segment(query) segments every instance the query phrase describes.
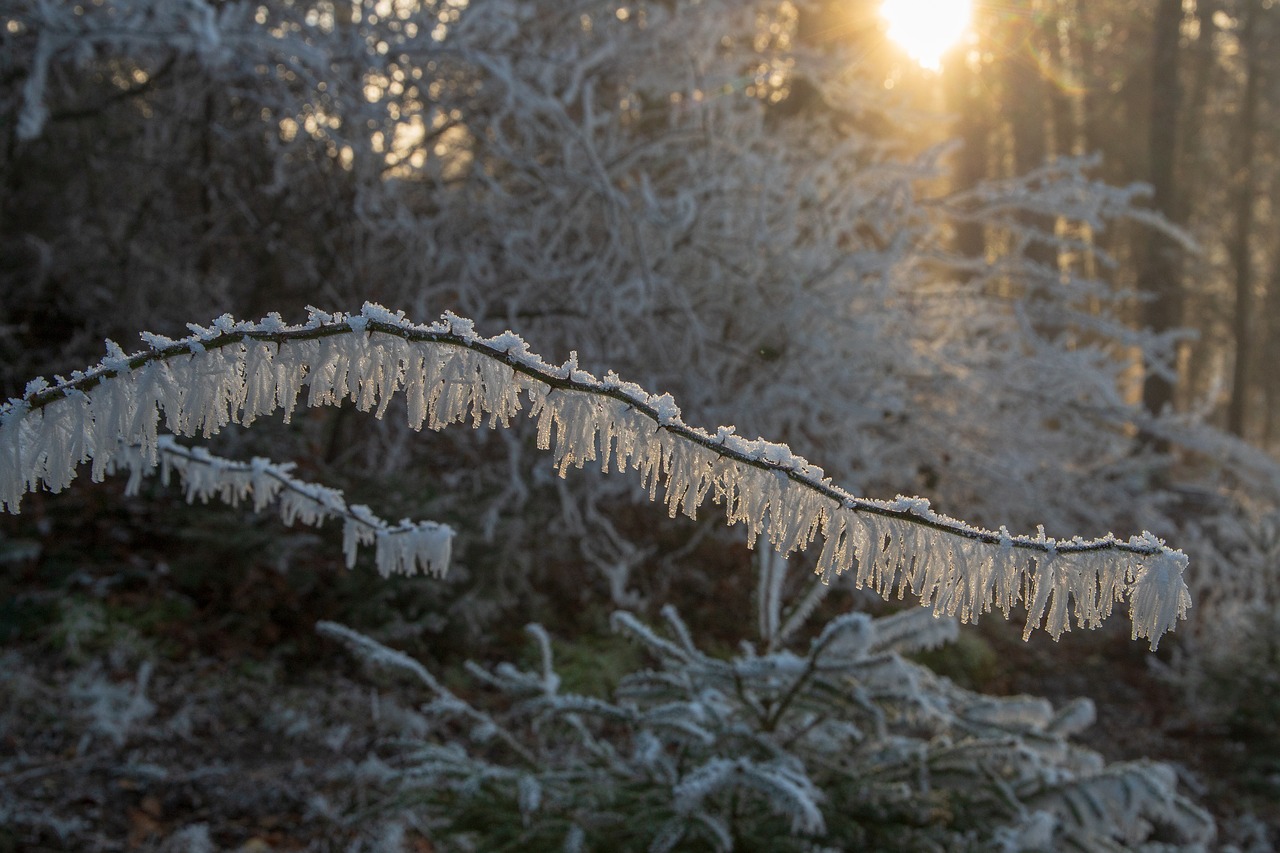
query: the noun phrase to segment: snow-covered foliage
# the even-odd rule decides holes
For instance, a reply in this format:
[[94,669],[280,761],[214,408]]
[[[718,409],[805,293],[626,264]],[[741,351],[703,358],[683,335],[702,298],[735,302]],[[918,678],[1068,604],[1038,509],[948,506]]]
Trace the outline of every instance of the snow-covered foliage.
[[[448,309],[473,318],[485,336],[513,327],[554,362],[576,351],[581,370],[616,372],[678,398],[688,423],[736,423],[739,434],[784,442],[855,495],[927,495],[937,509],[996,531],[1046,529],[1046,540],[1148,529],[1173,542],[1179,525],[1154,477],[1171,464],[1143,435],[1203,454],[1199,425],[1147,417],[1134,402],[1135,364],[1168,364],[1171,341],[1129,326],[1135,295],[1106,281],[1114,223],[1147,217],[1133,205],[1141,190],[1098,182],[1091,159],[1060,158],[1031,172],[969,187],[954,185],[944,122],[907,105],[860,40],[808,42],[804,33],[821,5],[809,2],[526,0],[211,3],[128,0],[73,4],[22,0],[5,5],[0,36],[0,113],[21,134],[2,155],[12,175],[11,234],[0,234],[0,380],[16,392],[31,374],[82,367],[102,339],[149,328],[177,336],[190,316],[247,315],[306,304],[355,305],[372,298],[425,319]],[[459,553],[483,541],[485,577],[497,577],[486,620],[527,599],[549,553],[598,566],[622,601],[628,577],[641,583],[679,571],[671,551],[635,536],[624,522],[636,495],[629,481],[589,476],[551,485],[518,431],[478,447],[465,434],[424,441],[390,417],[350,437],[350,471],[447,484],[436,500],[398,513],[453,520]],[[1086,623],[1111,607],[1113,587],[1056,559],[1035,590],[1018,589],[1055,627],[1078,605]],[[944,611],[974,607],[989,589],[950,599],[909,565],[907,576]],[[989,251],[974,257],[957,248],[957,231],[980,229]],[[906,531],[933,549],[937,531],[915,524]],[[898,530],[894,520],[861,512],[847,536],[868,520]],[[264,440],[246,455],[297,452]],[[1160,623],[1172,620],[1183,601],[1165,596]],[[831,516],[828,539],[839,553],[842,517]]]
[[432,722],[431,736],[412,735],[384,746],[384,785],[400,808],[412,802],[445,842],[461,849],[696,849],[1089,850],[1204,849],[1215,833],[1211,818],[1179,792],[1173,768],[1145,761],[1108,764],[1070,739],[1093,722],[1093,705],[1086,699],[1055,709],[1048,701],[1027,696],[991,697],[969,692],[903,657],[955,638],[956,623],[915,609],[876,619],[862,613],[843,614],[823,625],[804,650],[743,648],[730,659],[703,652],[673,608],[667,607],[664,632],[621,610],[614,615],[613,627],[642,646],[655,668],[628,673],[608,696],[583,695],[562,689],[549,636],[538,624],[528,627],[537,649],[534,666],[468,667],[475,685],[464,699],[411,658],[339,624],[323,623],[318,628],[376,666],[408,672],[431,697],[422,710]]
[[[876,500],[851,495],[784,445],[740,438],[730,426],[712,433],[687,425],[670,394],[653,395],[611,373],[601,380],[569,361],[558,367],[543,362],[511,331],[491,339],[478,336],[471,322],[448,314],[438,323],[422,326],[368,303],[358,315],[331,315],[314,310],[307,324],[288,326],[275,314],[258,323],[239,322],[226,315],[178,342],[145,334],[150,349],[128,356],[114,343],[100,364],[54,383],[33,379],[23,397],[0,406],[0,506],[17,513],[24,493],[42,487],[59,492],[87,462],[96,481],[119,464],[139,472],[164,456],[184,470],[189,495],[224,494],[230,501],[252,492],[259,507],[273,499],[288,481],[265,461],[238,467],[206,458],[204,479],[160,432],[161,424],[175,434],[212,436],[231,423],[246,425],[278,411],[289,421],[305,390],[308,406],[338,405],[347,400],[380,418],[402,391],[410,427],[438,429],[460,422],[507,427],[523,407],[537,423],[537,446],[552,451],[558,473],[596,461],[602,470],[637,470],[652,501],[661,493],[670,513],[693,516],[708,497],[724,506],[730,523],[744,523],[750,543],[763,538],[785,556],[823,538],[816,570],[824,582],[856,567],[855,582],[887,596],[910,591],[935,613],[972,621],[991,609],[1028,608],[1027,635],[1042,623],[1055,638],[1075,623],[1095,628],[1111,613],[1114,602],[1128,599],[1134,638],[1147,637],[1154,646],[1191,605],[1182,574],[1187,559],[1147,533],[1130,539],[1058,540],[982,530],[934,512],[923,498]],[[343,511],[348,515],[347,552],[351,563],[356,539],[377,539],[380,569],[442,568],[447,561],[451,533],[434,525],[390,528],[360,508],[345,508],[337,497],[295,484],[292,491],[307,497],[304,521]],[[297,499],[281,504],[287,519],[299,514]]]
[[[58,304],[94,338],[181,326],[194,309],[245,314],[309,301],[351,305],[370,298],[428,318],[447,308],[474,319],[488,334],[517,327],[538,351],[565,357],[571,347],[596,375],[612,369],[677,396],[692,420],[782,440],[861,494],[928,494],[949,513],[1022,530],[1042,522],[1053,536],[1148,525],[1145,475],[1162,461],[1135,453],[1131,424],[1140,414],[1123,393],[1131,355],[1167,344],[1121,321],[1133,297],[1085,274],[1108,264],[1098,245],[1080,238],[1134,212],[1135,187],[1110,187],[1090,177],[1090,161],[1064,158],[1027,175],[953,191],[947,187],[948,147],[912,137],[920,117],[897,101],[862,44],[808,45],[802,31],[817,4],[784,0],[609,3],[601,0],[213,4],[146,0],[64,4],[23,1],[10,8],[3,53],[15,71],[6,112],[25,128],[17,153],[33,162],[80,162],[85,149],[104,159],[52,186],[51,193],[93,198],[92,173],[105,172],[135,216],[49,209],[20,255],[43,258],[13,291]],[[964,226],[985,229],[1007,250],[978,258],[956,251],[951,237]],[[112,133],[109,153],[93,117],[137,132]],[[589,501],[594,479],[575,486],[574,498]],[[490,477],[510,479],[500,459]]]
[[[155,713],[155,705],[145,696],[152,666],[144,661],[137,674],[136,683],[116,684],[102,673],[93,671],[83,672],[69,687],[69,694],[74,701],[86,707],[84,713],[91,720],[87,734],[108,737],[118,746],[124,743],[132,729],[136,728]],[[86,744],[81,743],[81,752]]]

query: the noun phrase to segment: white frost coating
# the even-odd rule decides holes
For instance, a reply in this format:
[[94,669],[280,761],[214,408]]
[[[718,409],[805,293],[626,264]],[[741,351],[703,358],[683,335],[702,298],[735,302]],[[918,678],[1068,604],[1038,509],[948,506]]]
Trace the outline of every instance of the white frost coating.
[[[543,362],[514,332],[482,339],[470,321],[451,315],[424,327],[373,304],[357,315],[328,314],[312,308],[306,325],[288,326],[275,314],[255,325],[222,317],[178,342],[147,336],[151,351],[128,357],[115,346],[96,367],[50,386],[33,382],[25,397],[0,407],[0,507],[17,513],[22,495],[41,487],[56,491],[73,480],[78,463],[91,462],[94,480],[102,478],[122,445],[135,446],[144,465],[156,465],[159,425],[178,435],[213,434],[231,422],[245,424],[279,410],[287,421],[305,388],[307,405],[332,405],[347,400],[381,418],[395,393],[403,392],[410,427],[438,429],[470,420],[473,426],[506,426],[522,411],[537,422],[537,446],[552,453],[559,474],[590,462],[608,470],[636,470],[652,500],[662,499],[670,513],[693,516],[708,496],[724,506],[729,524],[744,523],[751,543],[761,536],[784,556],[823,539],[816,569],[824,580],[855,569],[854,581],[886,596],[910,592],[935,613],[972,621],[996,607],[1006,614],[1021,602],[1028,610],[1027,632],[1041,626],[1056,638],[1073,623],[1095,628],[1120,600],[1129,601],[1134,636],[1156,641],[1184,615],[1191,602],[1183,578],[1187,558],[1148,534],[1128,540],[1062,541],[981,530],[934,512],[924,499],[900,496],[892,502],[855,497],[833,485],[821,470],[780,444],[742,438],[727,426],[711,434],[686,425],[670,395],[655,396],[611,373],[601,380],[578,368],[575,359],[556,367]],[[407,545],[415,536],[383,536],[348,516],[345,548],[377,542],[382,571],[440,570],[448,541]],[[281,512],[305,520],[309,512],[294,497],[281,497]],[[424,564],[417,556],[435,548]]]
[[[1134,614],[1132,638],[1146,637],[1157,638],[1175,626],[1178,620],[1184,618],[1191,605],[1190,594],[1182,580],[1187,563],[1187,556],[1180,552],[1164,552],[1151,559],[1138,569],[1136,576],[1133,580],[1130,603],[1131,610]],[[1176,589],[1180,594],[1173,596],[1169,595],[1169,589]],[[1136,614],[1141,614],[1140,622]]]
[[773,801],[782,800],[791,805],[792,832],[806,834],[824,832],[825,824],[819,804],[825,798],[802,770],[783,760],[759,764],[747,758],[713,758],[686,774],[673,788],[672,793],[677,809],[686,814],[696,811],[703,800],[729,785],[742,785],[758,789]]
[[[374,545],[376,569],[383,575],[425,572],[441,577],[448,569],[453,531],[448,526],[432,522],[412,522],[405,519],[393,526],[362,505],[347,505],[340,491],[299,480],[290,475],[293,464],[278,464],[259,457],[247,463],[218,457],[200,448],[188,448],[162,434],[157,443],[162,480],[167,486],[175,472],[182,481],[188,503],[216,498],[233,506],[250,501],[255,512],[261,512],[274,503],[284,523],[318,526],[333,518],[344,518],[343,545],[347,568],[354,568],[358,545]],[[112,457],[109,473],[121,467],[129,472],[126,494],[137,494],[143,476],[155,472],[156,465],[147,461],[142,446],[123,447]]]

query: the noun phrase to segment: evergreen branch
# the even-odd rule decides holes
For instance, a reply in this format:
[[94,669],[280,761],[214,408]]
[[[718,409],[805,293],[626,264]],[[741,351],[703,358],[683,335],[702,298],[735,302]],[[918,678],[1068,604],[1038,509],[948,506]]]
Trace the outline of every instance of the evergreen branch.
[[337,640],[369,664],[410,673],[422,682],[436,697],[436,708],[470,721],[481,727],[503,742],[526,766],[536,769],[541,766],[536,756],[509,731],[489,714],[475,707],[455,694],[419,662],[405,653],[382,644],[370,637],[342,624],[322,619],[316,625],[317,632],[324,636]]
[[[144,334],[149,350],[128,356],[114,343],[98,366],[51,385],[41,378],[29,384],[23,397],[0,408],[0,503],[15,513],[22,494],[43,484],[55,492],[73,478],[75,462],[93,460],[95,480],[120,438],[153,450],[161,414],[173,433],[211,435],[230,422],[246,423],[281,408],[288,420],[303,384],[309,386],[308,405],[337,405],[347,398],[381,418],[396,390],[405,391],[411,427],[437,429],[464,420],[507,426],[527,398],[541,449],[553,450],[560,475],[591,460],[637,470],[655,501],[660,480],[671,516],[680,511],[692,517],[708,495],[725,506],[729,523],[745,522],[751,543],[761,534],[784,555],[809,546],[820,532],[825,540],[817,567],[824,579],[857,566],[856,582],[886,595],[910,591],[936,612],[972,621],[997,605],[1007,614],[1021,600],[1029,611],[1027,635],[1045,619],[1053,637],[1070,628],[1069,604],[1078,624],[1094,627],[1109,615],[1115,602],[1129,598],[1134,637],[1149,637],[1152,645],[1184,615],[1191,602],[1182,577],[1187,558],[1147,532],[1123,542],[1115,537],[1061,540],[985,530],[935,512],[925,499],[899,496],[893,502],[857,497],[833,484],[823,471],[781,444],[740,438],[727,426],[713,434],[685,424],[671,395],[653,395],[609,372],[602,380],[578,368],[575,354],[563,366],[548,365],[511,331],[488,339],[477,334],[471,321],[450,314],[425,327],[376,305],[366,304],[360,314],[330,314],[312,309],[307,323],[288,327],[276,313],[255,324],[224,316],[180,341]],[[123,398],[98,390],[109,382]],[[55,420],[52,431],[34,425]]]

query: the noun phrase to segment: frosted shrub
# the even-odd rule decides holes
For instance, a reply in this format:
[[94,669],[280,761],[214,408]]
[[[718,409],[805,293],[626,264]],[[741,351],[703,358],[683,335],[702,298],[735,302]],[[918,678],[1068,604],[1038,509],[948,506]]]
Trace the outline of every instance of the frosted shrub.
[[1280,659],[1280,514],[1273,510],[1261,512],[1247,505],[1227,507],[1187,525],[1188,548],[1202,568],[1195,579],[1198,595],[1206,603],[1195,624],[1195,630],[1179,647],[1187,652],[1179,661],[1190,713],[1248,739],[1253,746],[1251,758],[1275,760],[1280,750],[1280,740],[1274,724],[1280,709],[1280,673],[1275,666]]
[[70,696],[85,709],[85,715],[90,718],[89,732],[108,738],[118,747],[125,742],[130,732],[154,714],[155,707],[145,694],[151,674],[151,664],[144,661],[137,674],[136,683],[117,683],[109,680],[103,673],[91,670],[81,673],[69,689]]
[[[642,646],[655,668],[628,673],[607,698],[563,691],[548,634],[540,625],[529,625],[539,663],[528,670],[505,662],[490,670],[471,663],[465,700],[414,660],[343,626],[323,622],[321,632],[343,642],[369,663],[409,673],[430,693],[423,711],[433,724],[432,734],[386,744],[380,756],[390,766],[383,809],[414,809],[452,849],[603,850],[922,850],[1135,849],[1158,839],[1173,848],[1194,849],[1213,838],[1213,820],[1176,791],[1176,773],[1167,766],[1144,761],[1110,764],[1068,739],[1093,721],[1093,705],[1082,699],[1057,709],[1037,697],[986,697],[958,687],[902,656],[954,639],[957,623],[916,609],[876,620],[860,612],[837,616],[792,651],[775,632],[760,648],[744,641],[738,654],[727,660],[702,651],[674,609],[667,607],[662,631],[621,610],[612,626]],[[785,624],[765,595],[762,624]]]
[[[101,337],[178,329],[194,315],[257,311],[319,299],[341,306],[372,298],[425,317],[449,307],[492,331],[515,327],[543,353],[580,352],[582,365],[598,374],[610,369],[676,396],[696,424],[735,423],[742,433],[788,442],[858,494],[928,493],[937,504],[973,520],[1053,533],[1153,527],[1146,476],[1166,461],[1134,453],[1133,426],[1159,431],[1121,392],[1138,349],[1150,364],[1167,362],[1173,344],[1127,323],[1135,295],[1086,273],[1109,265],[1096,236],[1137,215],[1140,188],[1108,186],[1092,176],[1096,163],[1064,156],[1029,173],[971,187],[951,179],[946,120],[926,120],[901,85],[887,92],[880,53],[860,37],[817,46],[806,37],[831,3],[707,0],[616,3],[597,0],[525,0],[206,3],[165,0],[108,0],[92,3],[13,2],[0,29],[0,110],[23,137],[4,162],[24,179],[12,204],[19,224],[0,310],[0,382],[17,389],[33,365],[80,366]],[[515,481],[514,504],[534,477],[517,451],[457,464],[466,442],[434,465],[485,483],[488,498]],[[362,463],[396,471],[423,464],[404,448],[406,429],[367,430],[356,443]],[[579,479],[570,490],[576,504],[624,502],[612,483]],[[957,228],[987,231],[999,257],[971,256],[953,245]],[[530,542],[504,534],[511,584],[530,572]],[[103,181],[120,191],[112,205],[92,204]],[[38,320],[49,301],[64,307],[68,321]],[[146,80],[121,98],[118,79]],[[1036,262],[1044,250],[1072,266]],[[868,15],[874,4],[842,4]],[[119,222],[135,222],[123,242]]]

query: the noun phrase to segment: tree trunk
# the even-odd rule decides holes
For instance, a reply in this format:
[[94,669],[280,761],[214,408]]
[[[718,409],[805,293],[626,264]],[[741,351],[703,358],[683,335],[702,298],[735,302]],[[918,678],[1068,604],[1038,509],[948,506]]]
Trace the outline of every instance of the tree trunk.
[[1235,277],[1235,303],[1233,317],[1235,356],[1231,394],[1228,406],[1227,429],[1242,438],[1247,427],[1250,368],[1252,345],[1253,280],[1250,247],[1254,216],[1255,189],[1252,180],[1256,142],[1262,70],[1257,41],[1258,10],[1253,2],[1244,3],[1239,41],[1241,56],[1244,63],[1244,86],[1237,129],[1237,166],[1233,182],[1234,232],[1231,236],[1230,251]]
[[[1173,221],[1189,224],[1206,205],[1204,197],[1223,184],[1214,174],[1222,168],[1221,158],[1212,144],[1212,126],[1223,83],[1217,79],[1219,55],[1215,37],[1218,30],[1215,14],[1222,6],[1222,0],[1196,0],[1194,14],[1196,38],[1187,48],[1188,73],[1186,95],[1181,107],[1177,172],[1179,176]],[[1221,340],[1204,325],[1199,326],[1205,332],[1196,340],[1182,343],[1180,385],[1188,399],[1196,399],[1215,382],[1212,353],[1220,348]],[[1205,254],[1183,256],[1184,296],[1183,314],[1185,323],[1196,325],[1190,318],[1206,316],[1204,303],[1221,301],[1197,292],[1196,283],[1213,279],[1212,262]]]
[[[1182,0],[1159,0],[1155,13],[1151,62],[1151,82],[1148,148],[1148,179],[1153,189],[1153,207],[1175,222],[1184,212],[1177,210],[1178,189],[1175,168],[1181,93],[1179,83],[1179,39],[1182,16]],[[1183,296],[1181,292],[1179,247],[1175,241],[1157,231],[1147,231],[1145,250],[1140,257],[1137,281],[1138,288],[1149,297],[1143,308],[1143,323],[1156,332],[1169,331],[1181,325]],[[1175,379],[1148,365],[1143,386],[1143,403],[1148,412],[1157,416],[1173,405],[1176,386]],[[1176,371],[1176,361],[1165,368]]]
[[1054,0],[1041,23],[1044,56],[1051,57],[1054,67],[1053,84],[1048,86],[1049,106],[1053,129],[1052,140],[1052,155],[1058,157],[1069,157],[1077,154],[1081,144],[1077,99],[1072,90],[1071,82],[1078,78],[1080,70],[1074,54],[1074,32],[1079,26],[1074,0]]
[[[1011,38],[1020,47],[1004,59],[1003,78],[1003,94],[1011,133],[1013,174],[1023,175],[1044,165],[1049,155],[1047,104],[1050,100],[1050,86],[1035,58],[1043,52],[1043,31],[1029,22],[1019,22]],[[1057,250],[1053,244],[1042,239],[1031,242],[1025,256],[1034,262],[1051,268],[1057,265]],[[1041,214],[1024,214],[1023,219],[1032,229],[1052,237],[1055,224],[1052,217]],[[1039,15],[1041,3],[1035,2],[1033,11]]]
[[[1270,280],[1268,284],[1264,314],[1265,330],[1262,354],[1266,364],[1280,364],[1280,249],[1275,249],[1272,256]],[[1268,372],[1264,386],[1265,403],[1264,418],[1261,437],[1263,447],[1268,450],[1274,449],[1280,424],[1280,377],[1275,376],[1273,372]]]
[[[966,190],[974,187],[988,177],[989,135],[991,116],[983,91],[981,74],[970,68],[967,63],[957,63],[955,67],[948,69],[945,79],[949,86],[949,107],[957,117],[954,131],[962,146],[956,155],[953,173],[956,190]],[[958,222],[955,231],[955,250],[965,258],[984,258],[986,249],[984,227],[979,221]]]

